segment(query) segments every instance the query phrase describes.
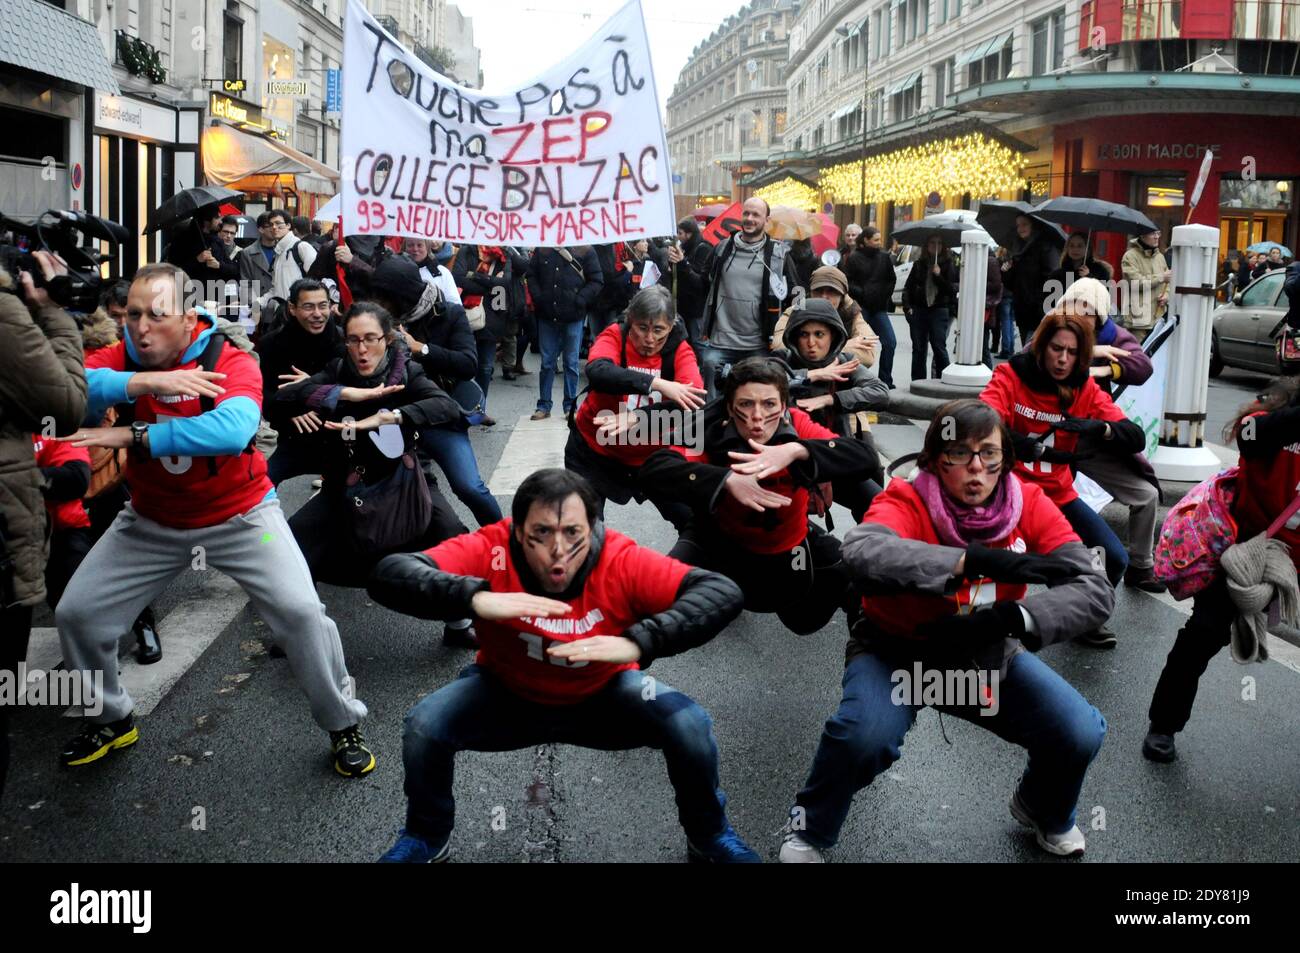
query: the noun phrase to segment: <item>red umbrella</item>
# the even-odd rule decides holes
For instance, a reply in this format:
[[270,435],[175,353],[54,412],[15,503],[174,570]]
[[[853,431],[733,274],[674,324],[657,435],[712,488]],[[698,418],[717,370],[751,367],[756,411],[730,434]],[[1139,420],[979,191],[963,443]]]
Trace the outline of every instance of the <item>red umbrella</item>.
[[703,223],[708,222],[715,218],[731,207],[730,204],[724,203],[706,205],[696,208],[691,216]]
[[814,255],[819,257],[824,251],[837,248],[840,232],[840,228],[834,224],[830,216],[824,213],[818,213],[817,217],[822,223],[823,228],[821,233],[812,237],[810,243]]
[[232,204],[228,203],[220,204],[219,211],[223,216],[228,215],[238,216],[244,214],[241,210]]

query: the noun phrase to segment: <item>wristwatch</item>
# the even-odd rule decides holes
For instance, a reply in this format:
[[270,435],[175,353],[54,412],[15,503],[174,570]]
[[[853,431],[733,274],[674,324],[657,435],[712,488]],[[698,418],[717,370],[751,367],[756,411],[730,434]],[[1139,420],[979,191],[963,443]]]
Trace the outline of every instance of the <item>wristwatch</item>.
[[388,411],[397,419],[393,422],[400,427],[403,421],[402,415],[400,409],[395,409]]
[[429,353],[429,347],[427,343],[421,345],[420,354],[422,356],[427,356]]
[[142,421],[137,420],[132,422],[130,428],[132,435],[132,449],[137,454],[143,453],[144,447],[144,438],[148,431],[149,424]]

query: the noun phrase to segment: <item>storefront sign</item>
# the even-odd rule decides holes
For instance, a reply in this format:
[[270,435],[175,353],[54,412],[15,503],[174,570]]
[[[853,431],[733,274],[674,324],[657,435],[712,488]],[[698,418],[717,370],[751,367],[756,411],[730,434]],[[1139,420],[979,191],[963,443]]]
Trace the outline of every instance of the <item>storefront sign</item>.
[[341,70],[335,68],[327,69],[326,86],[326,112],[332,114],[337,114],[341,112],[342,87],[341,82]]
[[307,81],[289,80],[266,80],[266,97],[271,98],[304,98],[308,96],[308,85]]
[[113,96],[97,93],[95,103],[95,126],[99,131],[140,139],[150,139],[166,142],[174,142],[176,137],[176,114],[174,110],[147,103],[124,96]]
[[1203,143],[1110,143],[1104,142],[1098,144],[1098,160],[1194,160],[1202,158],[1208,149],[1218,156],[1223,152],[1220,144],[1207,145]]
[[260,126],[264,125],[261,108],[214,92],[210,97],[209,109],[212,116],[227,120],[233,123],[255,125]]
[[225,79],[223,82],[223,91],[227,93],[238,93],[246,91],[247,84],[245,79]]

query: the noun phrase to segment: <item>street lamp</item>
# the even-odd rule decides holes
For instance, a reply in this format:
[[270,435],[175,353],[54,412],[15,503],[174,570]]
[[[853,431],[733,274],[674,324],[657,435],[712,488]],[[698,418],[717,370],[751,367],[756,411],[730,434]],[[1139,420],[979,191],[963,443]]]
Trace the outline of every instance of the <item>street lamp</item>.
[[[860,160],[860,197],[859,206],[864,226],[866,221],[865,202],[865,171],[867,152],[868,79],[866,46],[865,40],[860,40],[859,45],[862,52],[863,76],[863,99],[860,119],[862,136]],[[864,36],[863,26],[850,21],[835,28],[836,34],[847,39],[855,35]]]

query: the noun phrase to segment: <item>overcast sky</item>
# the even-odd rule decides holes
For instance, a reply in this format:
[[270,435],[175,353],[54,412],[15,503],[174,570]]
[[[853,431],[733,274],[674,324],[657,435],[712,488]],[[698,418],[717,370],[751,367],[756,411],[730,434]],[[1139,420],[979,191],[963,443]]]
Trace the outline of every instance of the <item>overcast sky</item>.
[[[527,83],[545,66],[556,61],[595,32],[600,25],[624,4],[622,0],[459,0],[460,10],[473,18],[475,43],[481,51],[485,90],[492,91]],[[643,0],[656,82],[663,110],[679,73],[693,49],[727,17],[746,4],[736,0]],[[533,52],[525,53],[525,45]]]

